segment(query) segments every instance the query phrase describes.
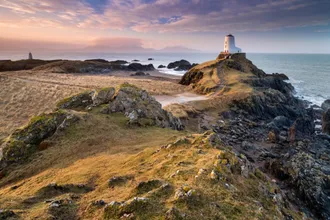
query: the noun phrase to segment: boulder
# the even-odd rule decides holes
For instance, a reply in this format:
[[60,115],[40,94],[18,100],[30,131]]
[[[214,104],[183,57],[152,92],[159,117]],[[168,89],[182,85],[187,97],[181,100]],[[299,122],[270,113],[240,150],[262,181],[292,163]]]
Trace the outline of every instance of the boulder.
[[98,91],[94,92],[92,98],[92,102],[94,106],[98,106],[100,105],[109,103],[112,99],[115,93],[115,89],[111,87],[109,88],[104,88]]
[[60,109],[72,109],[85,108],[90,105],[93,104],[93,98],[95,91],[88,91],[75,95],[74,95],[63,100],[57,103],[57,107]]
[[9,210],[4,210],[0,209],[0,218],[1,220],[12,219],[17,219],[15,218],[19,216],[16,216],[16,215],[13,211]]
[[127,66],[128,70],[133,71],[150,71],[155,70],[154,66],[152,65],[153,64],[143,65],[139,63],[132,63]]
[[163,65],[159,65],[158,68],[165,68],[167,67]]
[[148,61],[155,60],[152,58],[148,58]]
[[142,90],[132,85],[126,83],[121,85],[117,90],[114,96],[113,102],[108,103],[110,104],[101,111],[109,114],[116,112],[122,112],[127,116],[129,120],[129,124],[134,124],[142,126],[155,125],[160,127],[176,129],[177,130],[182,130],[184,127],[180,120],[176,118],[170,113],[162,109],[162,107],[160,103],[156,101],[154,97],[150,96],[145,90]]
[[183,71],[191,69],[192,66],[191,63],[185,60],[179,60],[181,61],[176,61],[168,64],[167,68],[170,69],[175,69],[177,71]]
[[2,151],[2,157],[0,161],[0,168],[3,167],[3,168],[12,163],[19,162],[23,162],[34,153],[39,150],[38,145],[44,140],[54,135],[58,128],[68,119],[70,114],[62,111],[56,111],[58,112],[48,114],[44,114],[31,119],[28,125],[23,128],[17,130],[13,132],[8,140],[3,144]]
[[324,111],[328,111],[326,110],[330,109],[330,99],[329,99],[327,100],[326,100],[322,103],[321,107]]
[[323,112],[322,123],[322,132],[326,134],[330,135],[330,109],[328,109],[324,114]]

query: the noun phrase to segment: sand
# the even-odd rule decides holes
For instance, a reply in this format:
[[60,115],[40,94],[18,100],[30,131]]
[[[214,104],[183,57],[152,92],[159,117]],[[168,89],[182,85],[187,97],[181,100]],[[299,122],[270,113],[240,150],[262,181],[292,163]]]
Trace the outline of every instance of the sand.
[[176,101],[182,103],[186,97],[188,101],[195,98],[187,93],[188,88],[177,83],[181,77],[159,73],[159,71],[153,71],[147,72],[151,75],[147,77],[132,77],[128,76],[133,72],[118,71],[107,74],[65,74],[31,71],[4,72],[0,73],[0,140],[8,136],[13,130],[26,124],[30,118],[36,115],[54,110],[57,102],[64,98],[83,91],[114,86],[127,82],[135,85],[146,90],[151,94],[159,98],[163,105],[167,105]]

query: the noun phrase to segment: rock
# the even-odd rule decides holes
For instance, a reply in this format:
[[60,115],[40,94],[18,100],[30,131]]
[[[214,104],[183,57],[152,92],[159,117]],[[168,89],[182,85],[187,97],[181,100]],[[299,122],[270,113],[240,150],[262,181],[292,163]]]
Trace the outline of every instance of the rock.
[[330,99],[329,99],[327,100],[326,100],[322,103],[321,107],[324,111],[328,111],[326,110],[330,109]]
[[130,76],[149,76],[150,74],[149,73],[145,73],[145,72],[140,71],[133,74],[130,74]]
[[135,60],[131,60],[134,62],[139,62],[141,60],[133,59]]
[[118,186],[122,185],[126,183],[130,180],[134,179],[134,176],[128,175],[126,176],[115,176],[111,178],[110,179],[108,183],[108,186],[112,188],[116,186]]
[[181,214],[179,210],[173,207],[171,208],[167,211],[165,216],[165,220],[183,220],[184,218],[184,214]]
[[115,93],[115,89],[111,87],[112,88],[105,88],[95,92],[92,97],[92,101],[94,106],[98,106],[100,105],[109,103],[112,99]]
[[289,77],[283,73],[274,73],[272,74],[267,74],[267,76],[269,76],[277,78],[283,80],[289,80]]
[[158,180],[150,180],[146,182],[140,182],[136,188],[135,189],[137,194],[142,194],[150,191],[156,188],[158,188],[162,186],[162,181]]
[[119,88],[116,93],[113,101],[109,103],[108,107],[104,108],[101,112],[106,113],[123,112],[129,119],[129,124],[144,126],[157,125],[155,126],[171,128],[178,130],[182,130],[184,127],[180,120],[176,118],[170,113],[162,109],[162,105],[158,102],[145,91],[138,88],[132,85],[128,84],[122,84]]
[[153,64],[143,65],[139,63],[132,63],[127,66],[128,70],[133,71],[151,71],[155,70],[154,66],[152,65]]
[[159,65],[158,68],[165,68],[167,67],[163,65]]
[[177,71],[181,71],[188,70],[192,67],[191,63],[185,60],[179,60],[181,61],[176,61],[168,64],[167,68],[170,69],[175,69]]
[[104,63],[108,63],[110,62],[104,59],[88,59],[84,61],[90,61]]
[[152,58],[148,58],[148,61],[155,60]]
[[281,130],[285,128],[289,128],[292,124],[292,123],[287,117],[283,116],[278,116],[274,118],[272,122],[268,124],[268,127],[275,129]]
[[114,219],[119,218],[125,214],[130,213],[140,212],[144,212],[148,210],[151,205],[149,199],[142,197],[133,197],[135,198],[126,201],[122,203],[114,201],[113,201],[105,206],[104,211],[104,219]]
[[111,64],[118,65],[123,65],[128,64],[128,62],[124,60],[117,60],[113,61],[110,61]]
[[57,107],[60,109],[74,109],[85,108],[90,105],[93,104],[93,98],[95,91],[88,91],[75,95],[74,95],[63,100],[57,103]]
[[330,135],[330,109],[328,109],[324,114],[323,112],[322,125],[322,132],[326,134]]
[[23,162],[30,156],[38,150],[38,145],[44,140],[54,135],[57,130],[60,126],[67,118],[68,114],[62,111],[58,111],[54,113],[45,114],[32,118],[28,125],[23,128],[17,130],[13,132],[9,139],[3,144],[2,157],[0,161],[1,166],[4,167],[12,163],[19,162]]
[[0,209],[0,220],[4,220],[14,218],[16,215],[13,211],[9,210],[4,210]]
[[77,219],[77,207],[73,200],[66,198],[67,199],[56,200],[50,203],[48,209],[48,214],[49,214],[51,219],[63,219],[61,220],[68,219]]

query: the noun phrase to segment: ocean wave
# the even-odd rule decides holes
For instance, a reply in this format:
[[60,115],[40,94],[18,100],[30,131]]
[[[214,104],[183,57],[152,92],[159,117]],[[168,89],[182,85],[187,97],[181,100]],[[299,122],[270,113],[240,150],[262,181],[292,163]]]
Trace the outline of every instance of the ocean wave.
[[185,71],[175,71],[174,69],[162,68],[158,68],[157,70],[162,73],[171,75],[182,76],[187,72]]

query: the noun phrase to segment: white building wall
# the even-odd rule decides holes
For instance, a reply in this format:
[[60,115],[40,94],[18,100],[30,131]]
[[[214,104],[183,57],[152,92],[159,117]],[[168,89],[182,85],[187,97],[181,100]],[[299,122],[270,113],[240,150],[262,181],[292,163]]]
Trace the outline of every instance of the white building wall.
[[241,53],[242,51],[241,49],[235,46],[235,37],[231,35],[227,35],[225,38],[224,47],[224,52],[229,53]]

